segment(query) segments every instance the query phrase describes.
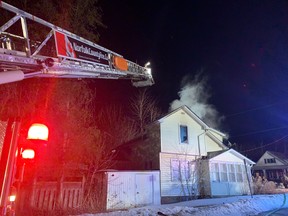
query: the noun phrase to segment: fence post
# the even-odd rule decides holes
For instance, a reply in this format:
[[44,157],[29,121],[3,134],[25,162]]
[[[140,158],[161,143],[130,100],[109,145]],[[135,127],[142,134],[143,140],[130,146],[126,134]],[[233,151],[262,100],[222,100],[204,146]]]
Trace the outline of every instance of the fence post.
[[64,189],[63,191],[64,174],[62,173],[60,178],[57,182],[56,197],[57,195],[56,202],[56,208],[59,209],[63,208],[63,193]]

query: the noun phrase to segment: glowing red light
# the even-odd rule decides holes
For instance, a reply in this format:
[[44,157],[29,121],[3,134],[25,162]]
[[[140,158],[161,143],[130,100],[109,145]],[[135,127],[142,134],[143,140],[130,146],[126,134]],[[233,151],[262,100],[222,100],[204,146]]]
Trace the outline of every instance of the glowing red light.
[[23,150],[22,154],[22,158],[25,159],[33,159],[35,156],[35,151],[32,149],[26,149],[24,150]]
[[31,125],[29,129],[27,139],[35,139],[48,141],[49,131],[47,126],[43,124],[35,123]]
[[10,202],[14,202],[16,199],[16,195],[10,195],[8,198]]

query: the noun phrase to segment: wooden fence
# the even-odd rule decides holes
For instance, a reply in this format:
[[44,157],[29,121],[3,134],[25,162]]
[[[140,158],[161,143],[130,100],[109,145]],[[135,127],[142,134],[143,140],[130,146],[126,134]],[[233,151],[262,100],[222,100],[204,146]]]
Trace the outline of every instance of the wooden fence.
[[83,198],[83,182],[62,182],[59,186],[59,183],[55,182],[35,182],[32,186],[23,188],[21,191],[21,199],[20,204],[22,211],[26,207],[32,207],[33,209],[46,210],[50,211],[56,208],[58,202],[61,208],[62,209],[66,209],[79,207],[81,205]]

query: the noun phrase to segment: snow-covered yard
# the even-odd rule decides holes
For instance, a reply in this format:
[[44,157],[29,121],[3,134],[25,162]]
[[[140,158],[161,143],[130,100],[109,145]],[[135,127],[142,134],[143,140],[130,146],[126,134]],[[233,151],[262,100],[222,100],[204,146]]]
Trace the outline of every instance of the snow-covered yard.
[[225,198],[207,199],[202,199],[178,203],[172,204],[163,205],[155,206],[149,206],[138,208],[130,209],[126,211],[116,211],[107,213],[89,214],[83,214],[80,216],[136,216],[134,215],[143,216],[166,215],[173,216],[189,216],[193,215],[202,216],[228,216],[226,215],[241,216],[256,215],[261,212],[270,211],[280,208],[288,207],[288,200],[286,200],[286,196],[288,196],[288,193],[282,193],[284,194],[263,195],[243,196]]

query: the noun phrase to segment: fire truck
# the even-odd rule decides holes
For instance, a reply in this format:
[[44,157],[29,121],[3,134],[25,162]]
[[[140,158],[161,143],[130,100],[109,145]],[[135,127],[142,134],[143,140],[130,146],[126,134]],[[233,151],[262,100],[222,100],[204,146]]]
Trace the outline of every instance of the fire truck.
[[[8,4],[0,0],[0,84],[8,83],[34,77],[40,77],[73,78],[80,79],[85,78],[108,79],[129,79],[135,87],[141,87],[150,86],[154,84],[149,63],[142,66],[126,59],[121,55],[83,38],[44,20]],[[9,149],[9,161],[0,168],[5,171],[1,176],[0,201],[0,215],[15,215],[14,207],[15,195],[10,190],[11,182],[17,142],[13,141]],[[20,125],[15,128],[15,134],[18,134]],[[42,36],[39,38],[35,39],[35,35]],[[31,31],[36,29],[36,34]],[[9,199],[7,199],[8,193],[10,193]]]
[[[129,79],[135,87],[139,87],[150,86],[154,84],[149,63],[142,66],[126,59],[121,55],[83,38],[44,20],[17,8],[0,0],[0,9],[11,15],[5,23],[0,26],[0,84],[12,82],[34,77],[78,78],[117,79]],[[45,32],[44,37],[36,41],[33,38],[29,37],[30,25],[37,25],[37,32]],[[16,26],[17,31],[13,30],[13,26]]]

